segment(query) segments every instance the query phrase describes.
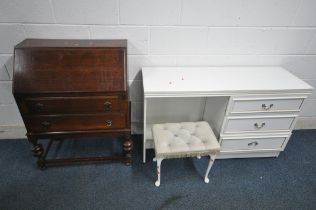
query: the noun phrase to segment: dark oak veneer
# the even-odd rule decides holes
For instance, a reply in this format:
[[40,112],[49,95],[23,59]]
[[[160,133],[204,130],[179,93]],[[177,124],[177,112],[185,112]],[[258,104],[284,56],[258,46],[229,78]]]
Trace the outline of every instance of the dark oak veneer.
[[[131,156],[133,143],[131,139],[130,118],[130,108],[128,98],[127,69],[127,40],[60,40],[26,39],[14,48],[14,68],[13,93],[27,129],[27,137],[31,144],[34,155],[38,157],[38,165],[42,168],[49,164],[76,162],[82,161],[115,160],[122,160],[131,165]],[[53,140],[82,137],[84,136],[122,136],[126,139],[123,144],[123,156],[46,160],[46,156]],[[51,139],[46,151],[38,141],[41,137]]]

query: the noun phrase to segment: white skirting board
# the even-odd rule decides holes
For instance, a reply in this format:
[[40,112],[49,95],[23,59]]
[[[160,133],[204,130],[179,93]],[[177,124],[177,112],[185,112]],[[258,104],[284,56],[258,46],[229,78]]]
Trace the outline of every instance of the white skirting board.
[[316,129],[316,117],[299,117],[294,127],[294,130],[307,129]]
[[25,139],[26,137],[26,130],[24,126],[22,125],[18,125],[16,126],[0,126],[0,140],[9,139]]
[[[25,133],[26,135],[26,130],[24,126],[23,125],[3,126],[0,125],[0,139],[17,139],[26,138]],[[306,129],[316,129],[316,117],[299,117],[294,128],[295,130]],[[133,123],[132,124],[132,134],[142,134],[143,132],[143,127],[142,129],[143,123],[141,122],[135,122]]]

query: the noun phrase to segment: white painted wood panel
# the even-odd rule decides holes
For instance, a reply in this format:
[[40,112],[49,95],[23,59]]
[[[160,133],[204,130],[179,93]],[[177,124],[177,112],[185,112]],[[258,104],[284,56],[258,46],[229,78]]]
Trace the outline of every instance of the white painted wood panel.
[[204,113],[203,118],[202,120],[208,122],[212,128],[213,131],[216,136],[219,136],[226,111],[229,101],[230,97],[225,97],[219,96],[221,97],[207,97],[205,103]]
[[289,111],[299,111],[302,103],[303,103],[303,99],[302,98],[298,98],[296,99],[264,99],[258,100],[244,99],[234,99],[232,108],[231,113],[256,112],[268,112]]
[[280,92],[311,92],[313,88],[308,84],[287,71],[280,67],[167,67],[163,68],[155,67],[151,68],[149,67],[142,69],[144,88],[144,94],[148,96],[160,96],[167,95],[171,96],[190,95],[217,95],[215,94],[229,95],[245,93],[249,94],[255,92],[255,93]]
[[252,117],[236,117],[232,118],[228,117],[226,124],[224,128],[224,133],[230,133],[251,132],[264,132],[283,131],[287,131],[291,130],[292,123],[294,122],[295,117],[293,116],[280,116],[274,117],[270,116],[266,117],[267,116],[261,117],[256,117],[250,116]]
[[233,152],[219,152],[221,153],[216,156],[216,159],[220,159],[237,158],[250,158],[267,157],[278,157],[279,153],[280,155],[280,150],[259,150],[250,152],[246,150],[246,151],[231,153]]
[[242,150],[247,150],[266,149],[280,149],[286,139],[286,137],[281,137],[279,138],[260,138],[240,139],[223,139],[221,143],[221,151],[225,151]]
[[205,98],[194,97],[196,98],[155,98],[147,99],[147,108],[146,112],[147,118],[147,124],[160,123],[171,122],[169,123],[198,121],[202,119],[205,102]]
[[[316,79],[309,79],[304,81],[308,82],[307,83],[314,87],[316,87]],[[311,95],[307,98],[312,99],[316,99],[316,91],[314,90],[313,89],[312,95]]]

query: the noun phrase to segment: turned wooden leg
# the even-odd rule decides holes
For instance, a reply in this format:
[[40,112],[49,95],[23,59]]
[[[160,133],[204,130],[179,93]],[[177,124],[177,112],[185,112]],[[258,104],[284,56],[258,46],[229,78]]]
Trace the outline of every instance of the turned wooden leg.
[[39,140],[35,137],[28,137],[28,141],[32,144],[32,150],[33,156],[40,157],[43,155],[44,150],[42,145],[37,142]]
[[126,137],[126,139],[123,144],[123,148],[125,157],[125,161],[126,165],[131,165],[132,161],[132,156],[133,142],[131,138],[131,136],[127,136],[129,137]]
[[42,157],[40,157],[37,162],[38,167],[42,170],[46,169],[46,162],[44,158]]
[[38,139],[35,137],[28,137],[29,142],[32,144],[32,150],[33,156],[37,157],[38,159],[37,164],[40,169],[42,169],[46,168],[46,163],[44,157],[44,150],[42,145],[38,143]]

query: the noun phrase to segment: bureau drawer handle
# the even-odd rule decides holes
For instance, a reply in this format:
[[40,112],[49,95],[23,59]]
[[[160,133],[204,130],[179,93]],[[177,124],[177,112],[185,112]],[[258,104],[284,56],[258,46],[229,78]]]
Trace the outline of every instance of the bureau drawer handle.
[[255,128],[260,129],[262,128],[267,124],[263,122],[263,124],[262,122],[260,126],[258,123],[256,123],[254,124]]
[[248,143],[248,146],[253,146],[254,147],[258,145],[259,143],[255,141],[255,142]]
[[42,123],[41,121],[41,125],[45,128],[48,128],[51,124],[47,121],[43,121]]
[[267,111],[271,109],[274,105],[275,104],[270,104],[268,107],[266,104],[262,104],[262,109]]
[[112,103],[108,101],[107,100],[104,104],[105,109],[106,111],[110,111],[112,108]]
[[108,127],[112,126],[112,120],[106,120],[106,126]]
[[36,103],[35,106],[36,110],[38,111],[42,111],[44,107],[44,104],[40,103]]

